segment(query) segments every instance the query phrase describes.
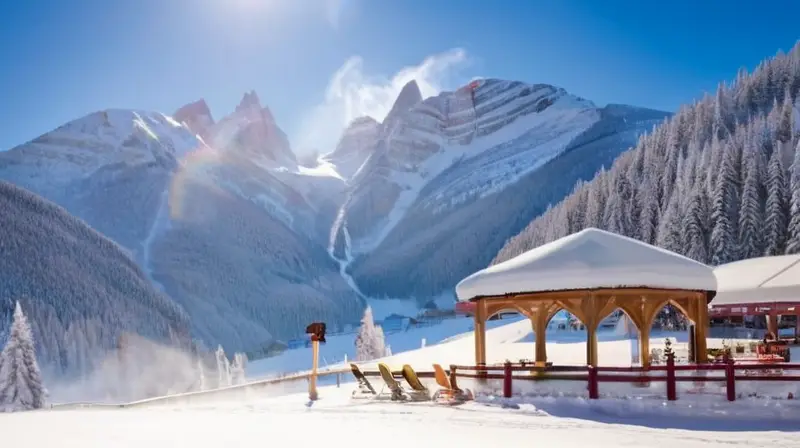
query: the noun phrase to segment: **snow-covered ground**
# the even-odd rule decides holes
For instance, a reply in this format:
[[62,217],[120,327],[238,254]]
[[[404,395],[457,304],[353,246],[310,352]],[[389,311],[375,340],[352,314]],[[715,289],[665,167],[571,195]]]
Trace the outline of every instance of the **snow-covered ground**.
[[[430,346],[457,335],[471,334],[473,327],[473,320],[469,318],[444,319],[440,324],[385,334],[386,343],[391,347],[393,353],[408,352],[421,348],[423,338],[426,345]],[[283,352],[280,355],[250,362],[247,368],[247,376],[249,380],[311,369],[311,348],[298,348]],[[326,337],[327,343],[321,346],[320,353],[320,368],[342,367],[345,356],[351,361],[355,359],[355,333],[342,335],[334,335]],[[487,328],[491,329],[521,319],[517,318],[511,320],[498,320],[489,322]],[[469,338],[470,344],[473,339]]]
[[699,418],[686,407],[665,411],[658,405],[649,410],[631,403],[551,400],[522,406],[516,411],[473,402],[456,408],[437,407],[429,404],[352,403],[344,389],[325,388],[320,391],[321,399],[310,408],[305,406],[305,395],[299,394],[273,398],[211,402],[189,406],[171,405],[119,410],[79,410],[32,412],[0,416],[0,428],[13,445],[16,437],[28,446],[140,448],[144,446],[185,447],[249,446],[255,444],[274,446],[317,444],[328,448],[378,445],[382,447],[487,447],[491,446],[514,447],[660,447],[679,444],[683,447],[795,447],[800,445],[796,421],[743,418],[735,420],[710,415]]
[[[393,403],[350,399],[354,384],[326,385],[319,389],[320,400],[308,407],[305,381],[295,381],[289,384],[253,387],[235,387],[223,392],[194,394],[170,400],[156,400],[130,407],[64,407],[42,411],[0,415],[0,432],[23,441],[30,446],[127,447],[155,446],[241,446],[260,443],[280,445],[318,442],[328,448],[378,443],[381,447],[437,446],[485,447],[489,446],[650,447],[678,444],[687,447],[745,446],[800,447],[800,401],[745,398],[729,404],[722,395],[679,395],[679,401],[669,402],[656,398],[638,399],[629,397],[592,400],[579,396],[530,396],[513,400],[514,409],[500,406],[503,400],[489,394],[462,406],[446,407],[428,403]],[[474,355],[468,319],[453,319],[435,327],[422,328],[387,336],[390,344],[419,344],[422,337],[428,338],[428,343],[443,342],[391,356],[383,360],[394,367],[409,362],[421,371],[431,363],[470,363]],[[494,320],[487,336],[489,362],[533,357],[532,337],[528,320]],[[556,363],[581,364],[586,352],[582,332],[552,331],[547,355]],[[250,364],[249,375],[275,373],[283,368],[301,370],[310,362],[309,350],[299,349]],[[631,342],[612,331],[603,334],[600,345],[600,358],[604,364],[630,365]],[[351,351],[353,335],[333,336],[320,352],[323,357]],[[651,340],[654,348],[663,343],[663,337]],[[686,338],[677,338],[678,349]]]

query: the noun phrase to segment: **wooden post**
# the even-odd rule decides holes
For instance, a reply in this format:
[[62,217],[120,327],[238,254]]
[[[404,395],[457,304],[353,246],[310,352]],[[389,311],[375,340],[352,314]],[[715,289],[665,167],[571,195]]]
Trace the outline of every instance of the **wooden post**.
[[726,387],[727,399],[729,401],[735,401],[736,397],[735,378],[735,374],[734,363],[733,359],[727,359],[725,366]]
[[596,331],[596,326],[591,326],[584,324],[587,332],[587,340],[586,344],[587,352],[587,364],[597,368],[598,362],[597,351],[598,347]]
[[590,365],[588,367],[588,383],[589,399],[598,399],[599,397],[598,376],[597,367]]
[[318,396],[316,385],[318,365],[319,346],[319,342],[316,336],[312,336],[312,370],[309,383],[309,400],[313,401],[317,400]]
[[666,389],[667,397],[668,401],[673,401],[677,400],[676,385],[676,375],[674,353],[668,353],[667,356],[666,367],[667,365],[666,378]]
[[707,345],[708,328],[710,323],[708,313],[708,300],[706,294],[702,294],[697,301],[697,320],[695,323],[695,363],[704,364],[708,362]]
[[643,328],[639,330],[639,345],[640,363],[644,370],[648,369],[650,365],[650,328]]
[[512,394],[512,366],[511,362],[507,360],[504,365],[503,391],[503,396],[506,398],[511,398]]
[[486,338],[486,321],[487,317],[485,304],[483,300],[476,301],[476,308],[474,318],[474,324],[475,332],[474,330],[475,346],[475,364],[479,366],[486,364],[486,348],[485,344]]

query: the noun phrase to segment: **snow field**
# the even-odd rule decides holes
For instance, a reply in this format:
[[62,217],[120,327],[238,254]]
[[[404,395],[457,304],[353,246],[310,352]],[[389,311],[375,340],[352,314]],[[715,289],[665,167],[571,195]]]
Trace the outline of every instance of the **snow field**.
[[[303,380],[280,384],[255,384],[146,402],[123,408],[99,407],[69,408],[0,415],[0,431],[9,435],[12,447],[18,439],[31,446],[102,447],[128,448],[153,445],[174,447],[241,446],[257,443],[279,444],[321,443],[330,448],[377,443],[384,447],[435,446],[488,447],[558,446],[569,447],[653,447],[679,443],[683,447],[709,447],[739,445],[751,447],[800,447],[799,402],[784,400],[742,399],[730,404],[725,399],[679,393],[679,401],[669,402],[656,398],[607,398],[593,401],[577,396],[523,396],[506,400],[491,394],[479,396],[477,400],[454,408],[429,403],[397,403],[350,399],[354,384],[329,385],[336,379],[329,377],[320,382],[319,401],[307,407],[307,382]],[[436,330],[432,327],[387,335],[388,342],[401,346],[403,340],[416,344],[424,334],[432,345],[437,331],[447,342],[397,354],[382,360],[394,367],[408,362],[421,371],[431,362],[471,364],[473,340],[467,332],[469,319],[454,319]],[[487,332],[489,362],[532,356],[531,330],[527,319],[490,321],[495,327]],[[553,331],[547,352],[554,362],[580,364],[585,351],[583,332]],[[603,333],[599,356],[603,364],[628,365],[631,343],[627,340],[614,340],[613,332]],[[310,350],[297,348],[271,360],[256,361],[249,366],[267,374],[272,366],[289,369],[292,361],[302,370],[302,358],[310,362]],[[353,350],[352,335],[333,336],[320,355],[333,348]],[[464,335],[447,338],[462,326]],[[655,348],[663,338],[654,338],[651,342]],[[364,368],[372,368],[373,363],[363,363]],[[380,388],[377,377],[372,382]]]

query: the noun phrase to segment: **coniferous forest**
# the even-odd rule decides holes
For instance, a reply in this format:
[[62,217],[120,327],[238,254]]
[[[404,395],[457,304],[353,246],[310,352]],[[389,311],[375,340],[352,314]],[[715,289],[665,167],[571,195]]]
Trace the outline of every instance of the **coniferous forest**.
[[588,227],[596,227],[638,239],[684,255],[701,262],[716,265],[753,257],[800,253],[800,76],[800,45],[799,41],[788,54],[780,53],[758,65],[751,73],[741,70],[732,83],[719,85],[714,95],[707,95],[692,105],[684,107],[640,139],[635,147],[624,153],[608,169],[602,168],[591,181],[580,181],[569,196],[534,220],[518,235],[510,239],[494,259],[493,264],[509,259],[523,252]]

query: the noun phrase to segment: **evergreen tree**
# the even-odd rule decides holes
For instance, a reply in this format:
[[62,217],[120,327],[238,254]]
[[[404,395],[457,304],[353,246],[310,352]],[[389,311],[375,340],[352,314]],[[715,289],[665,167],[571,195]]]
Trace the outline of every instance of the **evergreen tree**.
[[208,388],[204,369],[202,360],[198,359],[197,363],[198,379],[198,390],[201,391],[207,390]]
[[786,174],[780,152],[776,151],[772,155],[769,162],[767,184],[765,243],[766,248],[764,255],[771,256],[784,254],[787,240],[789,206],[788,201],[788,186],[786,180]]
[[35,348],[32,333],[26,317],[23,312],[20,303],[16,302],[13,321],[7,343],[0,356],[3,360],[0,369],[0,406],[10,411],[40,409],[45,405],[46,392],[36,358]]
[[741,206],[739,212],[739,256],[743,258],[753,258],[761,256],[763,252],[762,238],[764,225],[763,208],[763,202],[758,191],[762,183],[759,177],[760,171],[758,165],[758,158],[754,151],[745,151],[746,160],[745,164],[747,171],[743,187]]
[[217,365],[218,381],[217,387],[226,387],[231,385],[231,377],[230,364],[225,354],[223,347],[219,345],[215,353]]
[[375,325],[371,308],[369,306],[365,309],[360,328],[355,340],[356,352],[356,357],[357,361],[366,361],[379,358],[386,356],[386,350],[384,336],[382,328]]
[[659,247],[678,253],[682,252],[683,248],[683,240],[681,227],[682,223],[680,204],[680,199],[681,192],[676,188],[672,194],[666,210],[661,220],[658,232],[657,243]]
[[708,263],[709,259],[708,252],[709,219],[708,214],[708,199],[705,189],[702,184],[697,183],[694,187],[690,198],[688,207],[683,219],[682,227],[684,239],[683,254],[690,258],[703,263]]
[[234,385],[244,384],[246,380],[245,370],[247,362],[247,356],[243,353],[235,353],[234,356],[233,362],[230,369],[231,373],[231,383]]
[[738,255],[737,246],[737,230],[735,224],[738,220],[738,199],[737,189],[738,175],[736,170],[734,149],[730,146],[724,156],[717,179],[716,186],[712,200],[712,220],[714,224],[711,234],[710,241],[711,264],[718,265],[735,261]]
[[791,188],[790,211],[790,218],[788,230],[786,254],[793,254],[800,253],[800,143],[799,141],[796,150],[795,148],[794,160],[791,166],[791,173],[790,184]]

